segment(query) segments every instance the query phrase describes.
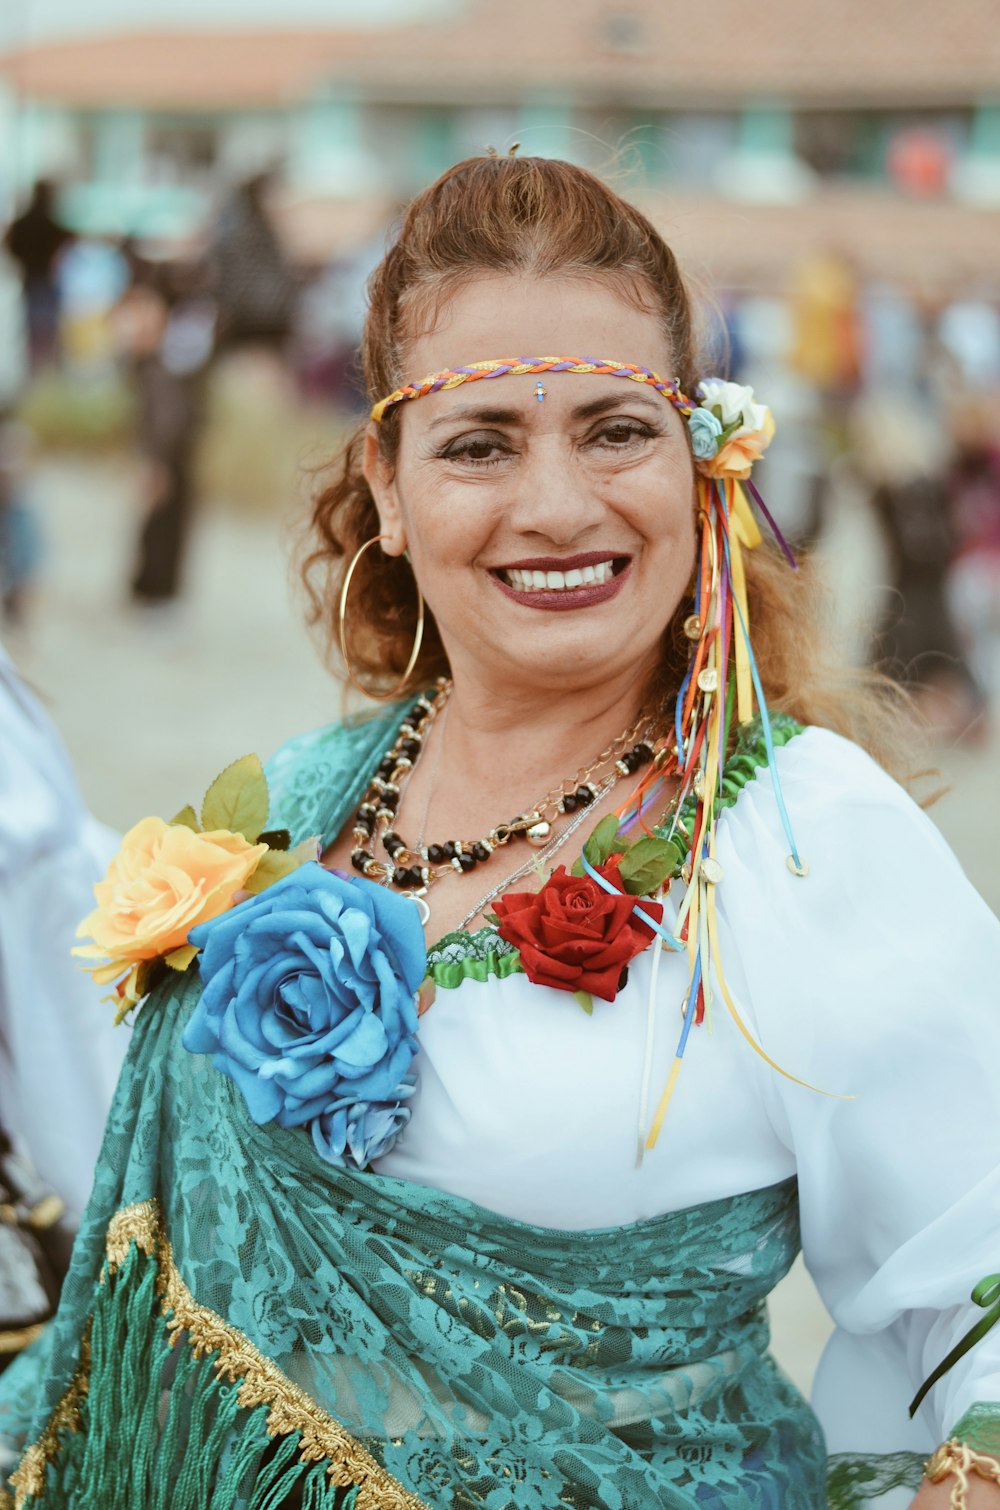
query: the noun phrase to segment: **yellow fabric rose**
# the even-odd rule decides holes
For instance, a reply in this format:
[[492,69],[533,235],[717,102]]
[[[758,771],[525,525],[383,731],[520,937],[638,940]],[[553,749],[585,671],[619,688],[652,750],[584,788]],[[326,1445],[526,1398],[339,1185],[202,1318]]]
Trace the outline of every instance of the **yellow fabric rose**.
[[241,835],[224,830],[200,833],[180,824],[170,825],[153,816],[141,820],[126,835],[103,881],[94,886],[98,907],[82,921],[76,935],[92,937],[95,944],[76,948],[75,953],[91,959],[107,959],[107,965],[95,968],[96,979],[111,980],[126,967],[166,955],[186,944],[189,930],[229,909],[235,893],[243,887],[268,847],[264,844],[251,845]]

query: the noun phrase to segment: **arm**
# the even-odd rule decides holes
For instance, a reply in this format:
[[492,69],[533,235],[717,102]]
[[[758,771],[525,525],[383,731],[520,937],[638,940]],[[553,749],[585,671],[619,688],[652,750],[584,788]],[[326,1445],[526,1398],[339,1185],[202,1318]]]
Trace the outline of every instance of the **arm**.
[[[1000,1402],[1000,1327],[981,1339],[930,1390],[912,1423],[906,1409],[921,1383],[984,1314],[969,1298],[976,1283],[1000,1269],[1000,1012],[1000,928],[925,815],[854,746],[820,731],[811,731],[789,749],[782,774],[787,804],[811,873],[802,881],[778,870],[784,848],[763,791],[739,814],[724,867],[774,877],[757,895],[758,914],[741,914],[729,952],[739,949],[741,985],[766,1048],[780,1064],[805,1079],[855,1100],[820,1097],[762,1068],[762,1091],[777,1135],[794,1153],[799,1174],[803,1245],[808,1266],[838,1327],[820,1365],[814,1398],[833,1453],[911,1451],[928,1456],[976,1402]],[[943,1491],[923,1486],[921,1510]],[[984,1483],[975,1494],[997,1492]]]

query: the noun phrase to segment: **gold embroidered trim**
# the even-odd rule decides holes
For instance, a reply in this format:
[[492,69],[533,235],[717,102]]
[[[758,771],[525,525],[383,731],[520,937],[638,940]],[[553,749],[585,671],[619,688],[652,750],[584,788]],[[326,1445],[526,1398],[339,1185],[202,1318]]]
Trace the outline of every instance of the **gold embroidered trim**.
[[[132,1243],[157,1263],[156,1287],[171,1347],[184,1335],[198,1357],[214,1353],[213,1369],[231,1382],[238,1382],[237,1403],[248,1411],[265,1404],[270,1407],[265,1430],[274,1437],[300,1432],[300,1459],[305,1462],[329,1461],[327,1472],[337,1487],[358,1486],[357,1510],[430,1510],[429,1506],[394,1479],[341,1424],[325,1412],[239,1331],[195,1300],[177,1269],[157,1201],[148,1201],[120,1209],[109,1225],[106,1240],[107,1263],[101,1278],[113,1276],[123,1264]],[[90,1362],[88,1326],[76,1375],[37,1443],[29,1447],[11,1481],[16,1490],[16,1508],[21,1510],[29,1497],[43,1494],[46,1466],[58,1454],[60,1432],[80,1430],[80,1402],[86,1393]]]
[[9,1481],[15,1490],[15,1508],[19,1510],[29,1498],[43,1496],[47,1466],[58,1455],[61,1434],[77,1432],[81,1426],[80,1405],[89,1388],[90,1354],[90,1322],[88,1321],[81,1342],[80,1359],[69,1386],[55,1409],[39,1439],[27,1449],[16,1471],[10,1475]]

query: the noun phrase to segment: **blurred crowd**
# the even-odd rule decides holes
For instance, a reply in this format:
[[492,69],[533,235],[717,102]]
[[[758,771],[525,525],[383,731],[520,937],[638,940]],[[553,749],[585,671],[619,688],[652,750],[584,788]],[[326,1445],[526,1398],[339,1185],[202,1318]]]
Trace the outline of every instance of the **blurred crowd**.
[[[356,366],[365,277],[381,251],[373,245],[326,266],[302,267],[289,256],[269,205],[272,179],[262,173],[220,194],[212,223],[196,246],[155,247],[83,237],[62,221],[55,187],[41,182],[5,231],[0,266],[0,346],[22,357],[0,373],[0,580],[5,621],[23,623],[45,556],[32,490],[39,441],[32,398],[48,386],[85,393],[110,384],[126,396],[127,432],[135,456],[136,526],[132,572],[126,587],[138,612],[170,614],[178,604],[203,475],[198,459],[216,395],[238,374],[236,404],[286,419],[316,411],[343,425],[361,412]],[[996,400],[1000,392],[1000,313],[995,292],[971,289],[948,299],[899,285],[866,285],[843,248],[819,248],[793,271],[782,294],[724,293],[708,338],[716,365],[757,388],[779,417],[779,434],[764,468],[766,489],[785,530],[803,550],[821,541],[844,490],[861,495],[882,536],[887,581],[880,618],[871,626],[861,653],[910,686],[932,724],[950,739],[981,740],[1000,671],[1000,445]],[[237,451],[253,442],[251,420]]]

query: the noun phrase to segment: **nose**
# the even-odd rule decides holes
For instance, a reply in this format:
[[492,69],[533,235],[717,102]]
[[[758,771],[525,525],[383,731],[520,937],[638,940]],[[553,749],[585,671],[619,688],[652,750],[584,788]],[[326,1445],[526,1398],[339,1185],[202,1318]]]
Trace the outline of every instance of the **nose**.
[[523,536],[538,535],[553,544],[564,545],[576,542],[605,517],[606,510],[592,480],[574,460],[571,448],[558,433],[536,436],[511,481],[511,497],[506,511],[509,525]]

